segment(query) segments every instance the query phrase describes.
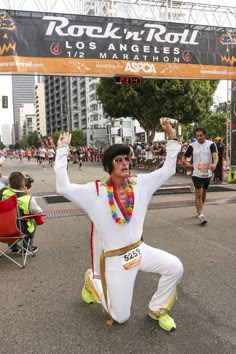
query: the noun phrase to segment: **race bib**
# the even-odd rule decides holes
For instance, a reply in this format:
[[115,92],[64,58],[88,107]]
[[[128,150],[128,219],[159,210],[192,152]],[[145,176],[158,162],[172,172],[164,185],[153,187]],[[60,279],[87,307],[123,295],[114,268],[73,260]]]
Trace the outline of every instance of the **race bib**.
[[124,269],[129,269],[140,264],[142,256],[141,250],[140,246],[139,246],[119,256]]
[[209,170],[207,169],[200,169],[202,170],[198,170],[198,172],[199,176],[204,177],[208,177],[209,175]]
[[209,167],[209,163],[199,163],[198,166],[198,172],[199,176],[203,177],[207,177],[210,176],[210,171],[208,167]]

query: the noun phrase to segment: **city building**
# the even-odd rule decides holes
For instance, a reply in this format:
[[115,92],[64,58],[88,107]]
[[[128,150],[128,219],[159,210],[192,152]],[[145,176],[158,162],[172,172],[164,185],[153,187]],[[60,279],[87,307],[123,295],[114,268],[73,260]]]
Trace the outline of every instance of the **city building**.
[[13,104],[13,108],[14,118],[13,116],[15,135],[15,141],[19,141],[22,134],[21,130],[20,119],[20,113],[19,109],[25,104],[34,104],[35,102],[35,77],[32,75],[12,75],[12,88]]
[[71,100],[70,89],[70,81],[69,77],[61,76],[45,76],[44,80],[45,92],[45,101],[46,123],[46,131],[48,135],[52,135],[55,131],[72,131],[72,122],[70,100]]
[[107,143],[106,129],[105,125],[108,119],[104,117],[102,106],[96,99],[96,87],[97,79],[74,77],[45,76],[44,82],[45,92],[46,129],[47,134],[50,135],[57,131],[65,131],[82,130],[83,132],[85,145],[94,145],[99,139],[99,143]]
[[7,147],[12,144],[11,127],[9,124],[5,124],[3,125],[2,126],[2,135],[1,139],[4,145]]
[[34,104],[23,104],[19,109],[19,129],[20,133],[19,138],[25,144],[27,144],[27,136],[31,134],[33,134],[33,132],[37,130],[36,121],[35,107]]

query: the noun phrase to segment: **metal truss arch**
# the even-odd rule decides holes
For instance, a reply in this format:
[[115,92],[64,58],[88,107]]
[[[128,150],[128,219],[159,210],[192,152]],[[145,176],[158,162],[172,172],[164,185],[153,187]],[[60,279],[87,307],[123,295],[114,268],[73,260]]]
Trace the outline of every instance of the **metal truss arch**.
[[109,16],[147,20],[152,20],[174,22],[179,22],[189,24],[196,24],[209,26],[230,27],[236,28],[236,7],[222,6],[211,4],[202,4],[198,1],[178,0],[59,0],[0,0],[0,8],[4,9],[32,11],[60,13],[94,15],[101,16],[105,15]]

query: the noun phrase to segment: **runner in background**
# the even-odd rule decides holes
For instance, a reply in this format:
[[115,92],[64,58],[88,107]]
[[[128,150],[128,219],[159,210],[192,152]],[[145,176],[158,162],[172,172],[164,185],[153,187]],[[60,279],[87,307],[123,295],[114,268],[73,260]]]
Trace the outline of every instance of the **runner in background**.
[[[209,186],[212,175],[212,171],[214,171],[218,162],[218,153],[217,148],[215,143],[211,141],[206,139],[206,132],[204,128],[197,128],[195,132],[196,140],[189,145],[187,149],[182,158],[184,165],[190,168],[193,168],[192,179],[194,185],[195,191],[195,204],[199,221],[203,225],[207,223],[207,220],[203,213],[203,208],[206,197],[206,193]],[[187,161],[187,158],[191,158],[191,162]]]

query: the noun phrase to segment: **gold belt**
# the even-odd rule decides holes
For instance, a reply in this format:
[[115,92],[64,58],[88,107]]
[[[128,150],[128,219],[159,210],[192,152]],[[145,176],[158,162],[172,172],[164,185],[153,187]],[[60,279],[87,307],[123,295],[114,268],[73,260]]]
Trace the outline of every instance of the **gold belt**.
[[119,249],[112,250],[104,252],[104,250],[101,254],[100,259],[100,272],[102,287],[107,310],[110,316],[110,320],[107,321],[107,324],[111,325],[113,324],[113,320],[111,315],[109,311],[108,304],[107,290],[107,286],[105,274],[105,258],[108,257],[118,256],[131,250],[134,248],[139,246],[139,245],[144,241],[140,240],[136,242],[127,246],[123,247]]

